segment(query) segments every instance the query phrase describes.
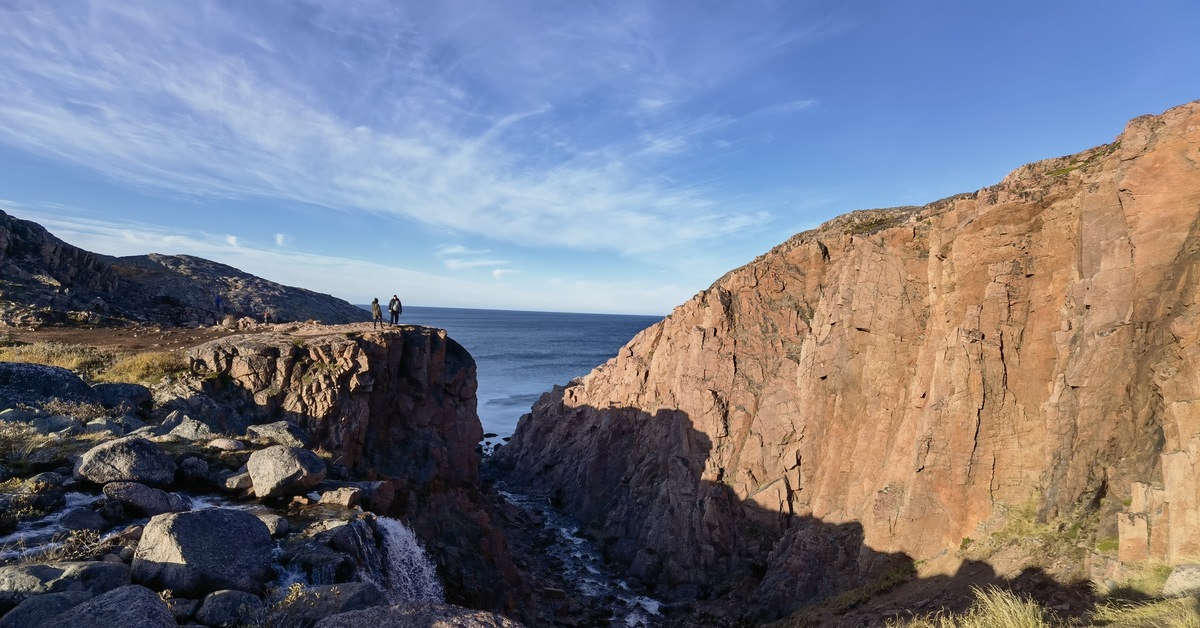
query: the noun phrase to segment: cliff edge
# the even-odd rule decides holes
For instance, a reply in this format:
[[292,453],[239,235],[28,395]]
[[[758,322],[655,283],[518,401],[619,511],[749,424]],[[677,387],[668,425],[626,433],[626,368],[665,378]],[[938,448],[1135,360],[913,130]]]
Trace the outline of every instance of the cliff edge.
[[855,212],[803,233],[724,277],[626,345],[619,355],[577,382],[542,397],[496,457],[515,486],[552,495],[606,546],[608,555],[661,594],[681,599],[717,597],[745,588],[768,617],[835,594],[906,561],[946,561],[975,540],[1001,529],[1012,513],[1031,506],[1039,522],[1092,520],[1094,539],[1116,539],[1117,552],[1089,549],[1093,575],[1137,559],[1177,562],[1200,553],[1200,355],[1197,287],[1200,256],[1200,101],[1138,118],[1112,143],[1074,155],[1021,166],[997,185],[918,207]]

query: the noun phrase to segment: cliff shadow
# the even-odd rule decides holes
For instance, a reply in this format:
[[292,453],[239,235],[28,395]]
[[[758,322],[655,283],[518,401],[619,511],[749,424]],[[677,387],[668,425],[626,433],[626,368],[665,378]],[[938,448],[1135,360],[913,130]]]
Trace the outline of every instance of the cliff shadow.
[[906,553],[879,551],[868,545],[860,522],[829,522],[791,510],[790,491],[771,491],[783,478],[761,482],[752,494],[740,496],[710,460],[712,441],[680,410],[661,410],[652,415],[631,407],[564,407],[559,396],[557,404],[543,399],[521,422],[509,444],[501,448],[489,461],[500,481],[513,490],[544,496],[557,508],[577,519],[583,533],[601,547],[605,560],[642,587],[647,595],[668,602],[664,609],[679,614],[666,620],[671,625],[745,625],[784,620],[778,625],[882,625],[886,620],[967,609],[975,599],[975,590],[993,586],[1010,591],[1064,615],[1077,615],[1091,608],[1091,588],[1088,582],[1059,582],[1041,569],[1031,568],[1014,575],[999,574],[985,561],[963,560],[953,574],[920,576],[923,565]]

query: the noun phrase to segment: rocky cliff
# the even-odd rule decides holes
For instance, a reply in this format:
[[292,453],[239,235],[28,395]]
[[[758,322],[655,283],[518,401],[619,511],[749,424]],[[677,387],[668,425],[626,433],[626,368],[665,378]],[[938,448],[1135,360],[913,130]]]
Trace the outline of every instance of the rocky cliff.
[[240,413],[251,423],[285,420],[304,429],[311,447],[329,452],[337,463],[355,476],[389,482],[396,496],[388,513],[409,523],[438,563],[451,600],[479,608],[514,609],[519,577],[508,555],[503,534],[492,525],[481,501],[478,446],[483,434],[475,409],[476,376],[474,359],[442,330],[408,325],[382,332],[313,326],[282,333],[230,337],[206,343],[189,351],[193,371],[206,377],[205,392],[240,400]]
[[116,258],[92,253],[62,241],[40,225],[0,212],[0,322],[17,325],[35,325],[73,322],[82,323],[116,323],[130,321],[180,325],[218,322],[225,315],[260,317],[269,308],[276,321],[315,320],[333,324],[370,320],[363,309],[333,297],[268,281],[225,265],[192,256],[151,255]]
[[997,185],[918,207],[856,212],[796,236],[720,280],[631,341],[616,357],[576,383],[541,398],[497,457],[516,486],[549,493],[581,520],[633,574],[669,597],[719,596],[749,582],[757,606],[779,612],[830,595],[897,562],[944,557],[1002,525],[1005,514],[1032,503],[1042,521],[1093,516],[1101,537],[1119,535],[1120,558],[1177,561],[1200,551],[1200,474],[1200,311],[1196,303],[1200,249],[1200,102],[1132,120],[1113,144],[1020,167]]

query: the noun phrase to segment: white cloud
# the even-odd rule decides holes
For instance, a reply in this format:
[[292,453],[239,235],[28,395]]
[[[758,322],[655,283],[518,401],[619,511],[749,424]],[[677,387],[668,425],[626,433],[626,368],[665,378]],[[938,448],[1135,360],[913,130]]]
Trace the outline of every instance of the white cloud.
[[276,246],[281,247],[286,246],[288,238],[285,234],[281,233],[277,233],[274,238]]
[[239,246],[238,238],[233,235],[226,235],[224,239],[226,243],[235,248]]
[[512,274],[518,271],[511,269],[497,268],[492,271],[492,275],[495,280],[501,280],[504,276]]
[[[260,198],[395,215],[443,229],[526,245],[646,253],[746,230],[754,221],[724,207],[711,183],[658,176],[658,160],[688,153],[692,139],[722,121],[672,119],[638,137],[608,135],[646,112],[662,112],[721,77],[736,74],[753,51],[725,52],[718,68],[703,48],[669,52],[649,45],[664,33],[648,11],[633,3],[600,15],[540,12],[519,4],[501,9],[482,5],[434,7],[385,3],[298,3],[230,5],[227,12],[214,4],[94,2],[71,12],[32,2],[18,11],[0,10],[0,130],[0,142],[104,174],[133,185],[204,197]],[[595,110],[584,107],[595,94],[607,95]],[[542,30],[538,37],[523,36],[534,26]],[[587,125],[599,132],[575,133]]]

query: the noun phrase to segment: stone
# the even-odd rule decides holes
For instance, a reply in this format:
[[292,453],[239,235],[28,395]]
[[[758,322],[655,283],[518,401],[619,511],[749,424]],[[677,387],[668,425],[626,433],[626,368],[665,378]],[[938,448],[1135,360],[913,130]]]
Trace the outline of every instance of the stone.
[[170,430],[170,434],[191,441],[211,441],[216,435],[211,428],[207,425],[190,417],[185,417],[177,426]]
[[256,513],[256,516],[266,525],[268,530],[272,537],[276,537],[283,536],[289,533],[290,529],[290,525],[287,519],[277,514],[271,513]]
[[265,441],[273,444],[296,448],[304,448],[308,446],[308,438],[304,431],[289,421],[279,421],[267,424],[249,426],[245,432],[249,438]]
[[203,481],[208,480],[209,468],[208,464],[204,459],[196,457],[188,457],[179,463],[179,467],[178,471],[180,476],[189,481]]
[[260,625],[266,616],[267,607],[259,597],[247,592],[232,590],[222,590],[211,593],[204,598],[196,615],[197,621],[207,626],[218,627],[230,627]]
[[76,419],[62,415],[54,415],[50,416],[36,418],[30,424],[42,434],[47,434],[68,431],[75,433],[80,433],[83,429],[83,425]]
[[102,406],[120,414],[131,415],[147,412],[151,409],[153,398],[151,391],[146,387],[139,384],[127,383],[102,383],[91,386]]
[[181,512],[191,510],[191,500],[186,495],[179,493],[171,493],[134,482],[110,482],[104,486],[103,492],[106,497],[119,503],[124,507],[126,511],[135,516],[153,516],[165,513]]
[[1161,595],[1168,598],[1195,596],[1200,595],[1200,564],[1183,564],[1174,567],[1163,586]]
[[75,464],[73,473],[75,478],[101,484],[117,481],[128,481],[157,486],[168,486],[174,482],[175,464],[157,445],[143,438],[132,436],[101,443],[84,453]]
[[347,582],[330,585],[318,585],[305,587],[303,594],[296,602],[271,615],[272,625],[309,625],[318,620],[344,612],[365,609],[385,603],[384,595],[374,584],[367,582]]
[[7,408],[0,412],[0,422],[11,423],[29,423],[43,414],[40,410],[35,410],[16,408]]
[[354,487],[340,487],[340,488],[322,493],[320,498],[319,503],[337,505],[348,508],[351,508],[358,505],[363,492],[361,489]]
[[276,445],[255,452],[248,458],[247,467],[253,484],[255,495],[261,498],[303,493],[315,487],[325,476],[325,464],[316,454],[308,450]]
[[217,438],[208,442],[207,447],[227,451],[240,451],[246,448],[245,444],[238,440],[227,438]]
[[113,525],[97,512],[88,508],[75,508],[63,515],[59,521],[59,525],[68,530],[87,530],[106,531]]
[[41,594],[68,591],[85,591],[91,594],[99,594],[130,583],[130,572],[128,566],[97,561],[10,565],[0,567],[0,614],[8,611],[27,598]]
[[315,628],[356,628],[369,625],[373,628],[409,628],[417,626],[435,626],[451,628],[521,628],[521,624],[498,614],[485,611],[469,609],[447,604],[404,604],[406,605],[380,606],[362,610],[344,612],[327,617],[316,623]]
[[356,482],[352,485],[362,490],[361,505],[367,510],[382,515],[387,515],[395,496],[395,488],[393,483],[388,481]]
[[253,483],[249,471],[237,473],[227,476],[223,481],[224,488],[230,491],[239,492],[253,487]]
[[180,624],[185,624],[196,617],[201,601],[195,599],[172,597],[165,600],[168,608],[176,622]]
[[176,628],[177,624],[166,604],[154,591],[140,585],[129,585],[114,589],[80,604],[55,617],[44,625],[43,628],[94,628],[98,626],[125,626],[141,628]]
[[152,518],[143,531],[132,565],[134,581],[158,590],[169,589],[183,597],[197,597],[222,589],[233,589],[255,593],[260,592],[271,576],[271,537],[265,525],[254,515],[240,510],[210,508],[194,511],[159,515]]
[[104,434],[112,436],[122,436],[125,432],[126,428],[122,423],[113,419],[101,418],[87,422],[84,426],[84,432],[90,434]]
[[91,598],[92,594],[86,591],[61,591],[63,592],[42,594],[27,598],[6,614],[0,617],[0,628],[27,628],[45,626],[55,617]]
[[129,433],[147,426],[145,422],[136,416],[129,414],[125,414],[113,420],[123,427],[124,432]]

